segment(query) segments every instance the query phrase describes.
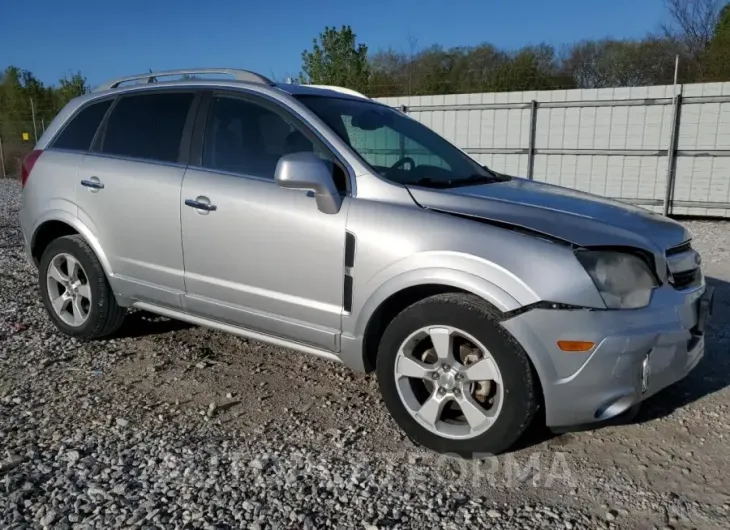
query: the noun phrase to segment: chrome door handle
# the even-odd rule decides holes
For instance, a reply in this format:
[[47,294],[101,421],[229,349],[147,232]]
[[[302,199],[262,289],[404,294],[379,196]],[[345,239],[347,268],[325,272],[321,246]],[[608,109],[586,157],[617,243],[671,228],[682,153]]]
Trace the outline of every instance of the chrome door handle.
[[104,189],[104,184],[99,181],[98,179],[94,178],[87,180],[81,180],[81,185],[96,190]]
[[218,209],[216,205],[206,203],[191,199],[185,199],[185,205],[197,209],[207,211],[214,211]]

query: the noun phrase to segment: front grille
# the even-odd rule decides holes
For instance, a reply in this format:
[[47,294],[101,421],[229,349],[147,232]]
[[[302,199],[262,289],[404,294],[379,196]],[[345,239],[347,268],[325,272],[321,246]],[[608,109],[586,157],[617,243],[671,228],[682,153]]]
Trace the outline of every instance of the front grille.
[[[686,289],[695,285],[701,278],[701,272],[697,261],[698,254],[692,249],[691,240],[689,240],[670,248],[665,251],[668,262],[669,283],[677,290]],[[676,269],[686,269],[684,270],[676,271]],[[687,269],[688,266],[693,268]]]
[[687,241],[679,245],[666,250],[666,255],[667,257],[679,254],[687,251],[692,250],[691,241]]
[[686,288],[692,285],[697,279],[699,275],[699,269],[692,269],[685,271],[672,273],[671,278],[671,283],[675,289],[681,290]]

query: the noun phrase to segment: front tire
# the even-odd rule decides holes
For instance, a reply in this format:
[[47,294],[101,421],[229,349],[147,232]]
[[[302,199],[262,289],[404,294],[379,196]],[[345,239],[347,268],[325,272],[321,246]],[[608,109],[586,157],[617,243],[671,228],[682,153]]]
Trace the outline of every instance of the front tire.
[[510,448],[529,426],[537,409],[536,383],[530,362],[522,347],[495,321],[493,307],[473,294],[447,293],[429,297],[406,308],[387,326],[379,347],[376,371],[381,392],[388,410],[401,429],[416,443],[439,453],[451,453],[467,458],[499,454]]
[[61,237],[51,242],[42,255],[39,266],[39,279],[42,301],[54,325],[63,333],[69,336],[87,339],[98,339],[109,335],[118,330],[124,318],[126,310],[118,305],[99,260],[91,248],[79,234]]

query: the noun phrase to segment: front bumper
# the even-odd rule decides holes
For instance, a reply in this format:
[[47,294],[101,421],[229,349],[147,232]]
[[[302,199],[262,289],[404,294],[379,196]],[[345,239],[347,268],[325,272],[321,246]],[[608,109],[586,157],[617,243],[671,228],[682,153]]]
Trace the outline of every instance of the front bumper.
[[[611,418],[686,376],[703,357],[705,345],[704,328],[712,310],[713,288],[703,284],[688,291],[678,291],[669,286],[656,289],[649,307],[635,310],[568,310],[536,309],[502,322],[503,326],[520,342],[532,360],[541,382],[545,403],[547,425],[551,427],[566,427],[586,424]],[[557,340],[592,341],[597,345],[588,353],[572,353],[561,351],[557,346]]]

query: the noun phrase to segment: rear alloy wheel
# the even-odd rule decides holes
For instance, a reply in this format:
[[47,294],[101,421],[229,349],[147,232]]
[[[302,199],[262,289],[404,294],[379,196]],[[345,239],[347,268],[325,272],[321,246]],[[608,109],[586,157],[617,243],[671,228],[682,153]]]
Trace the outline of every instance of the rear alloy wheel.
[[39,280],[43,303],[51,319],[58,329],[67,335],[81,338],[94,339],[110,335],[118,329],[125,315],[125,309],[118,305],[99,261],[92,249],[80,235],[62,236],[51,242],[45,250],[39,263]]
[[74,327],[81,327],[88,319],[92,301],[91,288],[85,271],[77,259],[66,253],[59,253],[53,257],[47,269],[47,288],[53,310],[58,318],[68,325]]
[[471,295],[448,293],[427,298],[407,308],[394,319],[385,331],[379,351],[377,370],[380,387],[387,406],[395,420],[414,442],[441,453],[451,453],[470,458],[481,455],[501,453],[513,445],[529,425],[537,408],[532,369],[524,351],[493,319],[494,310],[480,299]]

